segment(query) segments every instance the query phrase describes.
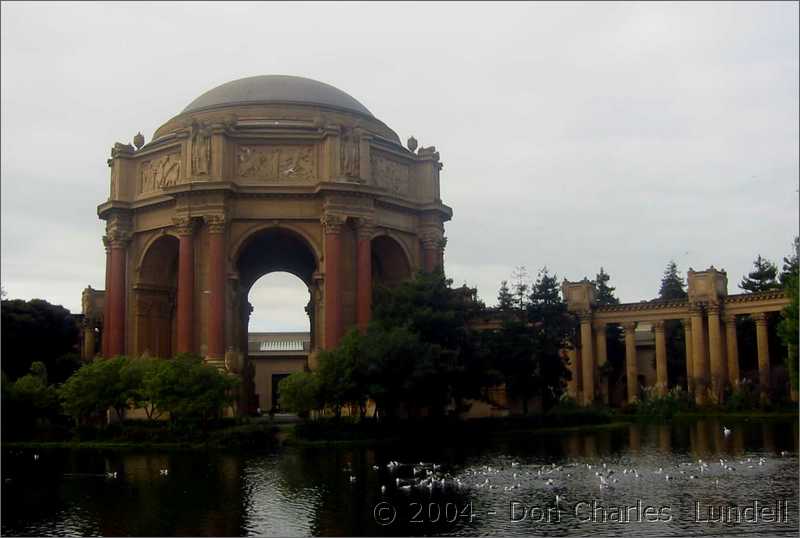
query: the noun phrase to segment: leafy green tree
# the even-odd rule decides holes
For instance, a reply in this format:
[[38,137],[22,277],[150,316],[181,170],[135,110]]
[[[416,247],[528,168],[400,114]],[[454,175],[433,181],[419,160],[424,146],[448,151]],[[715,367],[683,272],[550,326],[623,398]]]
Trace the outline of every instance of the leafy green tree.
[[321,351],[318,358],[319,364],[316,373],[319,379],[320,399],[333,409],[336,418],[340,417],[342,407],[350,403],[358,403],[362,410],[366,399],[366,392],[363,386],[359,386],[357,375],[361,338],[357,330],[353,330],[345,335],[338,346],[331,350]]
[[58,411],[59,404],[58,395],[55,388],[47,384],[47,373],[45,365],[39,361],[35,361],[31,366],[30,372],[16,380],[11,387],[11,394],[15,411],[20,414],[28,420],[53,417]]
[[69,311],[61,306],[52,304],[40,299],[26,300],[2,300],[0,311],[3,338],[0,342],[4,371],[13,380],[27,373],[33,361],[39,361],[45,364],[53,382],[59,383],[67,379],[79,366],[73,355],[66,359],[58,360],[73,352],[78,343],[79,328]]
[[281,408],[291,412],[297,413],[300,417],[307,417],[312,410],[321,408],[324,404],[321,400],[320,389],[319,376],[314,373],[304,371],[300,371],[292,374],[280,381],[279,388],[279,401]]
[[162,411],[156,407],[156,396],[153,392],[154,385],[153,380],[158,374],[160,363],[163,359],[148,357],[128,359],[122,366],[120,372],[121,384],[125,389],[131,407],[143,409],[148,419],[154,420],[162,416]]
[[663,274],[659,291],[659,299],[665,300],[682,299],[688,296],[685,288],[685,284],[683,279],[678,271],[677,265],[674,260],[670,260]]
[[754,269],[743,278],[739,285],[740,288],[751,293],[767,291],[779,288],[780,286],[776,279],[778,270],[776,265],[772,262],[763,258],[759,254],[753,263]]
[[155,361],[156,366],[146,378],[147,394],[156,408],[163,412],[169,412],[171,421],[182,420],[199,420],[204,428],[210,419],[218,416],[225,406],[230,405],[235,399],[235,391],[238,387],[239,379],[204,363],[199,357],[186,355],[168,359]]
[[123,411],[128,408],[129,392],[120,373],[129,359],[121,356],[112,358],[98,359],[84,365],[67,380],[60,388],[59,393],[64,410],[79,422],[92,415],[104,413],[108,408],[113,408],[119,419],[123,419]]

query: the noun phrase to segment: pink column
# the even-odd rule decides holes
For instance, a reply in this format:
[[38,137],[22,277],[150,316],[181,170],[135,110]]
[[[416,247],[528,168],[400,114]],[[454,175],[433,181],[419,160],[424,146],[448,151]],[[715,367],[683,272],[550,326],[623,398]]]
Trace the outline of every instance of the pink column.
[[107,292],[107,306],[109,317],[107,330],[108,340],[108,356],[124,355],[125,351],[125,273],[126,251],[129,235],[124,232],[117,231],[110,234],[109,275],[109,288]]
[[193,327],[194,323],[194,307],[193,303],[194,293],[194,251],[193,222],[189,219],[176,219],[176,226],[179,237],[179,257],[177,303],[177,353],[190,353],[194,351]]
[[225,253],[225,219],[221,216],[212,216],[206,218],[209,234],[209,286],[210,296],[209,301],[207,354],[210,359],[223,360],[225,352],[225,270],[226,266]]
[[342,310],[341,263],[341,228],[344,222],[343,217],[328,214],[324,216],[322,220],[325,231],[325,247],[324,265],[325,269],[324,292],[325,337],[324,341],[326,349],[331,349],[338,344],[342,330],[342,322],[341,318]]
[[108,329],[110,325],[110,310],[109,306],[110,288],[110,274],[111,270],[110,247],[108,236],[103,235],[103,242],[106,255],[105,286],[104,284],[105,304],[103,314],[103,330],[101,336],[101,353],[103,357],[109,357],[109,342]]
[[371,243],[374,227],[369,219],[360,219],[358,227],[357,260],[357,310],[356,314],[357,322],[360,331],[364,332],[371,318],[372,280],[371,249]]

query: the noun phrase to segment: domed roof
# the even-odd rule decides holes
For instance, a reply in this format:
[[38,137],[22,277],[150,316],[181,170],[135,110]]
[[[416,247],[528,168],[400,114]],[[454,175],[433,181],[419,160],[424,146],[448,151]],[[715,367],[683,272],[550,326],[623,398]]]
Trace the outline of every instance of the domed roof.
[[330,85],[303,77],[280,75],[265,75],[244,78],[228,82],[205,92],[189,104],[182,113],[191,112],[209,108],[238,105],[273,103],[306,104],[317,105],[347,110],[372,117],[368,109],[353,97]]

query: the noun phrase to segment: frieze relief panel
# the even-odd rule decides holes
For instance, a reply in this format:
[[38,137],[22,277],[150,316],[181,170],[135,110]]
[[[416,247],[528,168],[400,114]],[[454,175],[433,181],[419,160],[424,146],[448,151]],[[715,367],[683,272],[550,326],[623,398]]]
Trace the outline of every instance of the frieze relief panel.
[[374,151],[371,154],[371,167],[373,180],[377,186],[384,188],[395,194],[404,195],[408,195],[409,191],[409,170],[408,166],[388,158]]
[[177,184],[181,181],[181,158],[179,153],[170,153],[142,162],[140,166],[139,183],[138,194],[144,194],[156,191],[163,188]]
[[242,178],[266,181],[306,181],[313,180],[316,176],[316,163],[314,146],[308,145],[254,145],[250,146],[238,146],[236,155],[237,175]]

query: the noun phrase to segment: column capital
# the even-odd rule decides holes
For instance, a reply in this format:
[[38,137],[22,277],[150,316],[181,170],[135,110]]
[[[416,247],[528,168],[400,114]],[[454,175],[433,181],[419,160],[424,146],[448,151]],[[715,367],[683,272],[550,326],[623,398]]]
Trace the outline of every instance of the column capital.
[[594,320],[593,326],[595,330],[600,331],[605,331],[606,327],[609,324],[605,321],[601,320]]
[[224,233],[226,228],[227,220],[225,214],[216,214],[212,215],[207,215],[202,217],[209,229],[209,233],[215,234]]
[[690,315],[694,316],[697,315],[702,315],[704,310],[704,304],[699,302],[695,302],[697,303],[691,303],[689,306],[689,311]]
[[125,248],[131,240],[132,236],[131,232],[129,230],[114,227],[110,229],[105,237],[107,238],[107,243],[110,248]]
[[691,330],[691,319],[689,318],[684,318],[680,320],[680,321],[683,326],[685,330]]
[[706,308],[708,316],[719,316],[722,310],[721,305],[718,303],[709,303]]
[[767,313],[765,312],[760,312],[752,314],[751,315],[752,317],[755,321],[757,325],[766,325],[768,321],[769,317]]
[[373,237],[376,228],[375,223],[375,218],[371,217],[359,217],[356,222],[356,226],[358,239],[364,239],[369,240]]
[[736,321],[736,315],[734,314],[729,314],[727,313],[723,315],[723,320],[726,325],[735,325]]
[[631,332],[635,331],[638,322],[632,321],[629,321],[621,323],[621,325],[626,332]]
[[654,332],[659,333],[663,333],[665,329],[665,321],[663,320],[658,320],[652,323],[652,328]]
[[339,234],[343,225],[346,221],[346,216],[330,213],[326,213],[321,217],[320,221],[324,229],[324,233],[329,234]]
[[108,253],[110,248],[110,239],[108,235],[103,235],[102,238],[102,242],[104,246],[106,253]]
[[172,221],[176,232],[180,236],[189,236],[193,235],[196,225],[195,219],[188,217],[173,217]]
[[422,243],[424,248],[431,249],[435,249],[440,248],[443,238],[441,233],[439,230],[428,228],[429,229],[424,229],[419,232],[419,238]]
[[581,323],[582,324],[591,323],[592,319],[592,311],[590,310],[585,310],[578,313],[578,317]]

